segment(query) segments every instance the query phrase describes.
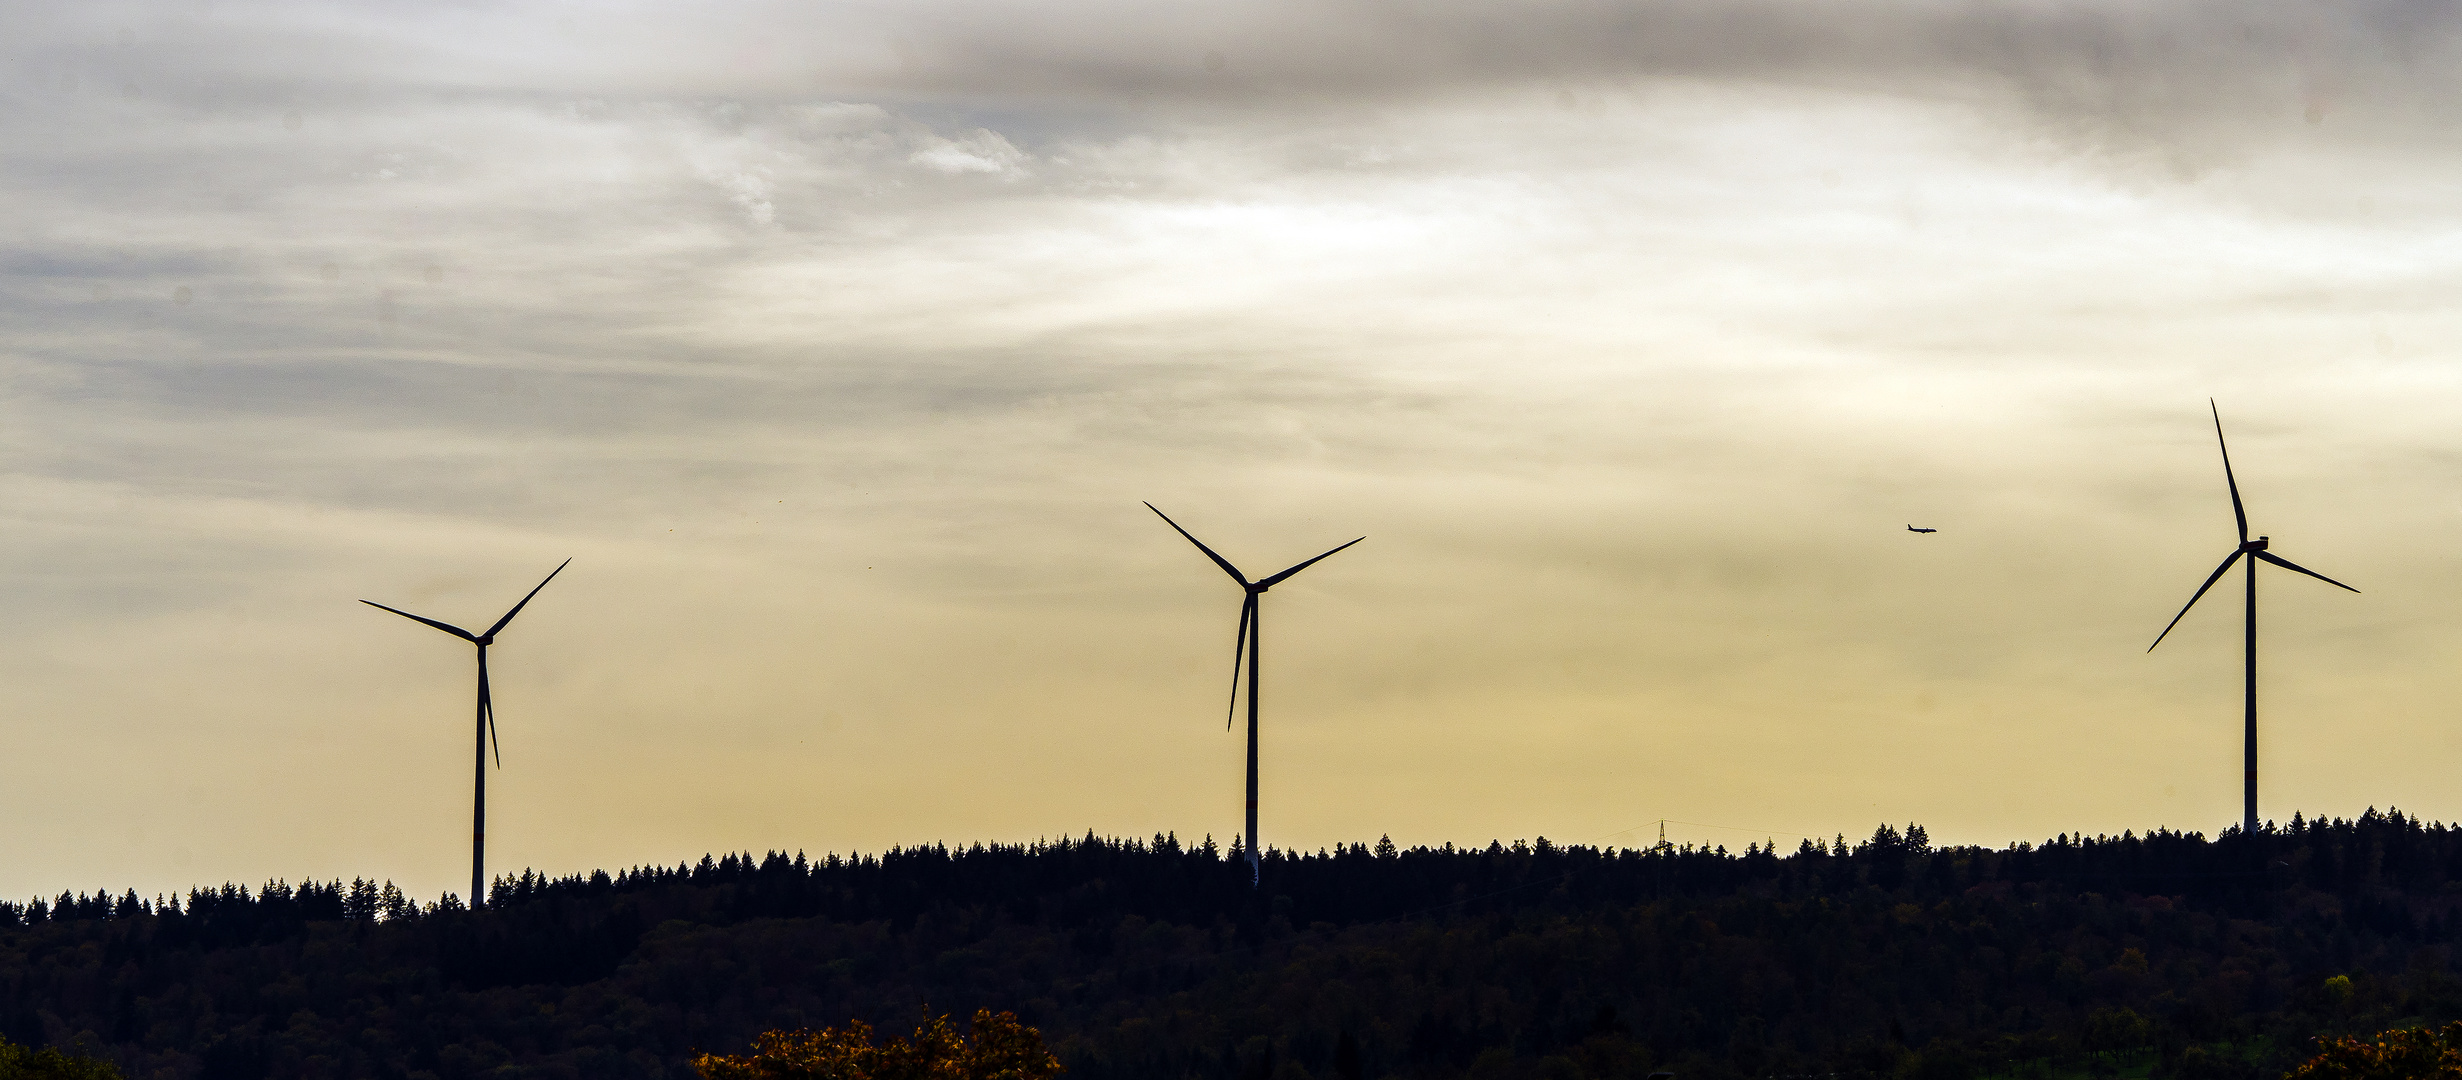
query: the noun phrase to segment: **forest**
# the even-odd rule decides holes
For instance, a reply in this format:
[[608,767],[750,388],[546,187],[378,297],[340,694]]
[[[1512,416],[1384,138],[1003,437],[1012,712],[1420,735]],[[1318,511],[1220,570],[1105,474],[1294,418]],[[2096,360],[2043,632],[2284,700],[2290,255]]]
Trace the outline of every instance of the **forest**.
[[2127,1076],[2213,1080],[2279,1076],[2325,1036],[2462,1018],[2462,982],[2449,967],[2462,921],[2462,828],[2376,812],[2207,836],[2163,830],[1990,847],[1934,847],[1919,825],[1793,847],[1600,849],[1538,840],[1461,848],[1355,844],[1311,853],[1267,849],[1254,888],[1240,850],[1165,836],[897,849],[862,857],[742,854],[558,878],[529,872],[498,878],[478,911],[451,897],[425,905],[370,880],[230,885],[150,900],[123,889],[0,905],[0,1037],[106,1057],[131,1078],[690,1078],[695,1055],[741,1053],[764,1031],[860,1022],[901,1030],[928,1016],[1009,1010],[1040,1030],[1073,1078],[1257,1080],[1678,1078],[1861,1077],[1921,1080]]

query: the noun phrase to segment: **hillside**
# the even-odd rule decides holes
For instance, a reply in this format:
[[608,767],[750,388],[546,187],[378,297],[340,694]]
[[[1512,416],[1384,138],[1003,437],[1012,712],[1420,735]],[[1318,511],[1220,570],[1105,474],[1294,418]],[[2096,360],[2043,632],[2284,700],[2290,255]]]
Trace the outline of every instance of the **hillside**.
[[2445,968],[2462,901],[2462,829],[2375,812],[2248,835],[2156,833],[1984,848],[1931,848],[1920,827],[1792,850],[1603,850],[1547,843],[1268,854],[1259,890],[1229,853],[1168,838],[902,849],[860,858],[744,855],[552,880],[530,873],[498,882],[485,911],[413,903],[370,882],[224,887],[157,904],[128,894],[0,906],[0,1034],[26,1044],[85,1045],[118,1060],[132,1078],[387,1077],[684,1077],[694,1050],[738,1051],[761,1029],[865,1019],[894,1030],[932,1012],[1011,1009],[1040,1028],[1078,1078],[1641,1077],[1657,1069],[1697,1078],[1843,1073],[1949,1080],[1985,1075],[2154,1074],[2199,1080],[2277,1074],[2312,1034],[2462,1016],[2462,985]]

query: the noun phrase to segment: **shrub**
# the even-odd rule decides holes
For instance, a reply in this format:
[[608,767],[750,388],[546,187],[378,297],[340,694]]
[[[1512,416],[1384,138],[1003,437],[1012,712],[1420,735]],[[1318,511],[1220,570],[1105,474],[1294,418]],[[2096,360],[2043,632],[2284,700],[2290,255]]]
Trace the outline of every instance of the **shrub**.
[[943,1017],[928,1018],[910,1039],[896,1038],[885,1044],[874,1044],[870,1025],[854,1020],[843,1028],[767,1032],[754,1040],[754,1052],[748,1056],[700,1055],[693,1063],[702,1080],[1052,1080],[1064,1071],[1035,1028],[1023,1025],[1012,1013],[975,1012],[968,1033],[962,1035]]
[[121,1073],[113,1063],[95,1058],[68,1054],[53,1048],[36,1049],[11,1043],[4,1037],[0,1037],[0,1080],[121,1080]]
[[2436,1028],[2397,1029],[2366,1037],[2319,1038],[2319,1053],[2287,1074],[2285,1080],[2462,1080],[2462,1021]]

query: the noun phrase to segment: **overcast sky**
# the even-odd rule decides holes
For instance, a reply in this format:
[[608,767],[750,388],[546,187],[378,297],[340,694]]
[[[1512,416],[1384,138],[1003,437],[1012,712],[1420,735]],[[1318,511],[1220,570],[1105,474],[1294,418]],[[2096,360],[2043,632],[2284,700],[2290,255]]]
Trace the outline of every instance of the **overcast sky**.
[[2256,533],[2363,596],[2273,570],[2264,579],[2264,812],[2462,814],[2462,475],[2454,297],[2462,281],[2462,9],[2439,3],[1628,0],[327,5],[185,1],[0,8],[0,719],[0,896],[364,874],[430,897],[467,881],[472,649],[358,599],[481,628],[571,556],[492,653],[504,765],[490,776],[490,866],[567,873],[739,849],[876,850],[895,843],[1239,831],[1241,737],[1222,728],[1240,591],[1139,503],[1149,499],[1255,577],[1366,535],[1266,597],[1263,827],[1268,844],[1654,841],[1779,842],[1914,821],[1957,843],[2234,823],[2240,803],[2237,581],[2144,649],[2235,540],[2206,400],[2219,400]]

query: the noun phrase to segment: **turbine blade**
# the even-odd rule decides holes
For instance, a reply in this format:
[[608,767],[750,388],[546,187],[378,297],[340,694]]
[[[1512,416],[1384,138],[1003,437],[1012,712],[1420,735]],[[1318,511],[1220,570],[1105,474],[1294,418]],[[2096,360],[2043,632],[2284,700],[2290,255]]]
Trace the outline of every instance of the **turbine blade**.
[[1270,587],[1294,575],[1307,567],[1365,539],[1363,536],[1289,568],[1259,582],[1257,586],[1261,589]]
[[492,699],[486,670],[483,666],[480,673],[479,698],[481,712],[485,719],[491,747],[494,751],[496,764],[501,770],[501,752],[497,737],[495,719],[493,714]]
[[1249,584],[1244,575],[1225,559],[1180,527],[1165,514],[1149,502],[1144,504],[1184,537],[1188,539],[1235,580],[1245,587]]
[[1237,707],[1239,691],[1239,681],[1246,652],[1248,628],[1256,606],[1256,595],[1250,592],[1244,600],[1235,645],[1235,665],[1232,682],[1230,704],[1226,718],[1226,731],[1231,730]]
[[2232,500],[2240,543],[2246,544],[2248,538],[2248,527],[2241,498],[2236,488],[2236,480],[2233,475],[2228,457],[2227,445],[2224,441],[2218,408],[2210,397],[2209,404],[2214,416],[2218,439],[2218,443],[2226,470],[2226,477]]
[[534,596],[569,564],[572,559],[568,558],[518,603],[490,628],[484,636],[491,637],[503,629]]
[[444,631],[466,640],[475,641],[477,637],[458,627],[438,621],[430,619],[371,601],[363,600],[361,602],[396,614]]
[[2147,650],[2150,653],[2187,612],[2236,562],[2244,552],[2236,549],[2231,555],[2227,557],[2198,590]]
[[2355,593],[2361,591],[2340,582],[2297,565],[2265,551],[2253,552],[2255,558],[2310,576]]

